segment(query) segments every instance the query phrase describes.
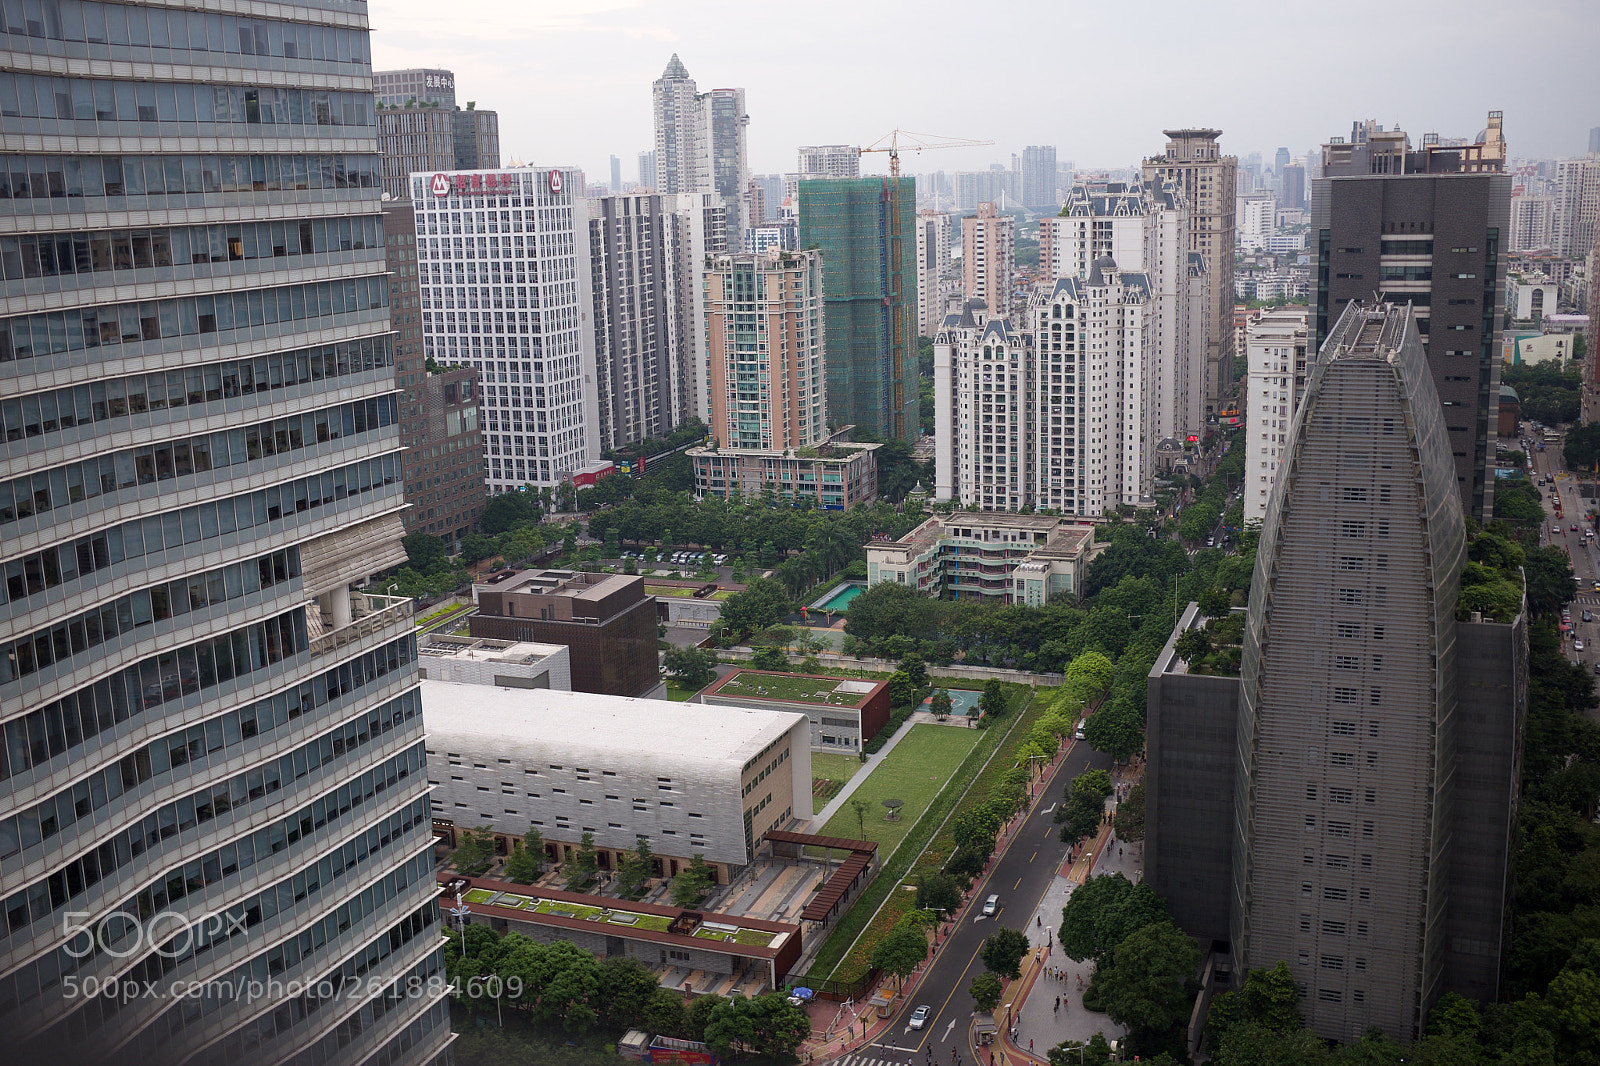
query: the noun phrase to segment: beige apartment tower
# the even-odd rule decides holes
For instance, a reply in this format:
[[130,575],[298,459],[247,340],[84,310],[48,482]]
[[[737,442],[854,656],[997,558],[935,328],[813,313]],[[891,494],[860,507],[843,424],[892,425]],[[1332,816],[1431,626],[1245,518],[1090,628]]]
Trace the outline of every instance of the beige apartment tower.
[[1001,215],[995,203],[978,204],[977,215],[962,218],[963,273],[966,300],[982,300],[991,315],[1003,315],[1008,312],[1011,280],[1015,265],[1015,220],[1011,216]]
[[1233,264],[1236,234],[1235,205],[1237,158],[1222,155],[1217,141],[1222,131],[1214,129],[1163,130],[1168,139],[1164,155],[1146,158],[1142,166],[1143,182],[1156,188],[1169,181],[1189,205],[1188,250],[1202,255],[1206,270],[1205,324],[1206,370],[1203,391],[1206,415],[1214,414],[1232,382],[1232,348]]

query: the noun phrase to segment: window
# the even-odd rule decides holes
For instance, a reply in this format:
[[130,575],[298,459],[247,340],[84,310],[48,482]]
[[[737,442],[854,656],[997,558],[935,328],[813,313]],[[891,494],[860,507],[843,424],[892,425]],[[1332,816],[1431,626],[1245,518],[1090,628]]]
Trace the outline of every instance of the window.
[[1342,990],[1333,989],[1319,988],[1317,991],[1317,999],[1322,1002],[1333,1003],[1338,1003],[1342,1002]]
[[1310,933],[1312,927],[1310,914],[1301,914],[1300,919],[1300,931]]
[[1301,891],[1302,889],[1302,895],[1307,896],[1312,895],[1314,886],[1311,882],[1302,882]]
[[1342,936],[1346,935],[1346,923],[1342,921],[1327,920],[1323,920],[1321,924],[1321,930],[1324,935],[1331,935]]
[[1316,828],[1317,824],[1317,817],[1314,815],[1304,815],[1304,827],[1308,830],[1312,830]]
[[1329,821],[1326,826],[1328,835],[1338,838],[1348,839],[1352,836],[1353,828],[1351,823],[1342,821]]
[[1331,723],[1330,731],[1333,735],[1340,736],[1354,736],[1356,731],[1354,721],[1344,721],[1336,720]]
[[1337,804],[1349,804],[1353,803],[1353,790],[1348,788],[1343,788],[1331,787],[1328,791],[1328,798],[1329,802]]
[[1307,801],[1316,801],[1318,794],[1318,789],[1316,785],[1312,784],[1307,784],[1305,792]]
[[1336,592],[1336,602],[1342,605],[1360,605],[1363,601],[1363,590],[1348,588],[1338,588]]
[[1324,955],[1319,956],[1319,964],[1322,969],[1334,971],[1342,971],[1344,968],[1344,960],[1342,956]]
[[1331,901],[1344,901],[1348,899],[1348,890],[1344,888],[1335,886],[1324,886],[1323,895],[1323,899]]
[[1340,623],[1336,625],[1336,633],[1339,638],[1348,640],[1359,639],[1361,628],[1359,625],[1348,623]]
[[1335,655],[1333,661],[1336,669],[1349,670],[1356,670],[1360,668],[1359,657],[1348,655]]
[[1348,869],[1350,864],[1349,856],[1337,854],[1330,854],[1325,857],[1325,864],[1328,868],[1337,869]]

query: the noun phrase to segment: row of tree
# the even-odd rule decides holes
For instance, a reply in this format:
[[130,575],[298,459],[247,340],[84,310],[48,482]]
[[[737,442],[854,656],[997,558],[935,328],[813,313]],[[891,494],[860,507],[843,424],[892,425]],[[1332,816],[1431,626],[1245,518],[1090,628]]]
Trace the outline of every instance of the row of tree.
[[[648,881],[657,875],[658,861],[646,836],[638,836],[636,850],[618,856],[613,884],[617,895],[630,901],[644,898]],[[541,876],[548,861],[543,834],[531,824],[527,832],[513,843],[500,876],[508,882],[530,886]],[[494,831],[487,825],[462,830],[462,838],[450,858],[459,872],[468,877],[482,876],[491,868],[496,854]],[[675,906],[693,908],[700,905],[716,883],[714,870],[698,853],[671,879],[671,900]],[[600,875],[599,857],[592,833],[584,832],[577,847],[561,868],[565,890],[584,893],[594,887]]]

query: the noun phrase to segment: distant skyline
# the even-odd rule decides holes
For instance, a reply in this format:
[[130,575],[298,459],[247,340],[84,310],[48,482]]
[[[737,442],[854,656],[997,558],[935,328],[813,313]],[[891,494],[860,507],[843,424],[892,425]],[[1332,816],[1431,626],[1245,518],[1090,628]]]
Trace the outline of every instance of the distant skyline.
[[[375,0],[369,6],[375,70],[432,65],[457,72],[457,97],[500,112],[502,161],[580,166],[597,184],[608,181],[610,155],[622,157],[624,181],[634,181],[636,155],[653,144],[649,88],[676,51],[701,89],[746,88],[752,173],[793,171],[799,144],[870,144],[897,127],[945,137],[993,139],[993,147],[943,150],[903,159],[904,173],[982,169],[1032,144],[1054,144],[1059,157],[1087,170],[1129,166],[1164,147],[1163,127],[1220,127],[1224,151],[1241,156],[1286,147],[1296,156],[1367,117],[1420,134],[1473,137],[1491,108],[1504,111],[1507,142],[1514,158],[1581,155],[1600,116],[1600,68],[1586,52],[1600,36],[1600,7],[1591,0],[1530,0],[1514,8],[1484,0],[1361,0],[1299,8],[1152,0],[1137,7],[1021,0],[977,10],[965,4],[817,0],[800,10],[718,0],[570,0],[562,4],[491,0],[447,10],[415,0]],[[888,158],[869,154],[863,172],[884,172]],[[961,53],[974,30],[985,38],[979,51]]]

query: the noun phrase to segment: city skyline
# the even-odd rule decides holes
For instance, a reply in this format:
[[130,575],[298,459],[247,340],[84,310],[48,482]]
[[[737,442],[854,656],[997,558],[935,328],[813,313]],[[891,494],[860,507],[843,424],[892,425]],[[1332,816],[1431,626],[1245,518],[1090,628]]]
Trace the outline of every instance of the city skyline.
[[[761,173],[793,171],[797,145],[873,142],[894,128],[997,141],[994,147],[950,150],[905,160],[904,172],[982,169],[1032,145],[1049,145],[1087,169],[1130,166],[1159,147],[1160,129],[1188,125],[1220,127],[1228,153],[1272,155],[1283,144],[1295,155],[1346,131],[1353,117],[1405,123],[1412,132],[1473,137],[1489,109],[1505,111],[1512,154],[1537,158],[1583,154],[1596,119],[1580,102],[1600,98],[1600,74],[1582,63],[1581,46],[1600,30],[1600,12],[1571,0],[1548,0],[1524,16],[1540,24],[1545,45],[1535,52],[1495,49],[1503,9],[1485,2],[1385,4],[1297,12],[1274,21],[1235,19],[1163,1],[1148,13],[1162,33],[1134,41],[1125,18],[1110,9],[1066,10],[1030,2],[1012,6],[1017,26],[1043,36],[1068,29],[1108,42],[1123,34],[1141,56],[1140,72],[1109,60],[1114,48],[1097,48],[1064,75],[1053,66],[1016,64],[1001,85],[959,71],[938,80],[916,80],[913,55],[940,53],[957,16],[905,5],[861,10],[832,3],[781,25],[788,49],[806,57],[807,91],[793,92],[792,67],[768,61],[759,21],[710,0],[653,8],[621,0],[592,0],[560,10],[494,4],[458,13],[442,25],[434,8],[407,0],[372,7],[374,70],[437,66],[458,72],[457,97],[502,108],[504,160],[578,166],[597,181],[606,179],[611,153],[630,161],[653,143],[649,86],[675,51],[705,90],[732,86],[747,92],[751,171]],[[1095,92],[1109,83],[1140,87],[1100,114],[1076,114],[1069,127],[1004,102]],[[1280,91],[1294,56],[1311,40],[1342,59],[1337,93],[1313,94]],[[1428,54],[1413,56],[1398,70],[1366,42],[1375,21],[1394,37],[1429,41]],[[531,82],[557,87],[563,106],[510,109]],[[1201,83],[1189,78],[1193,53],[1209,51],[1236,57]],[[1549,97],[1543,80],[1551,69],[1565,69],[1575,81],[1573,91]],[[884,172],[887,160],[869,155],[864,171]],[[1283,52],[1283,79],[1269,61],[1274,48]],[[1501,73],[1490,85],[1480,75],[1489,66]]]

